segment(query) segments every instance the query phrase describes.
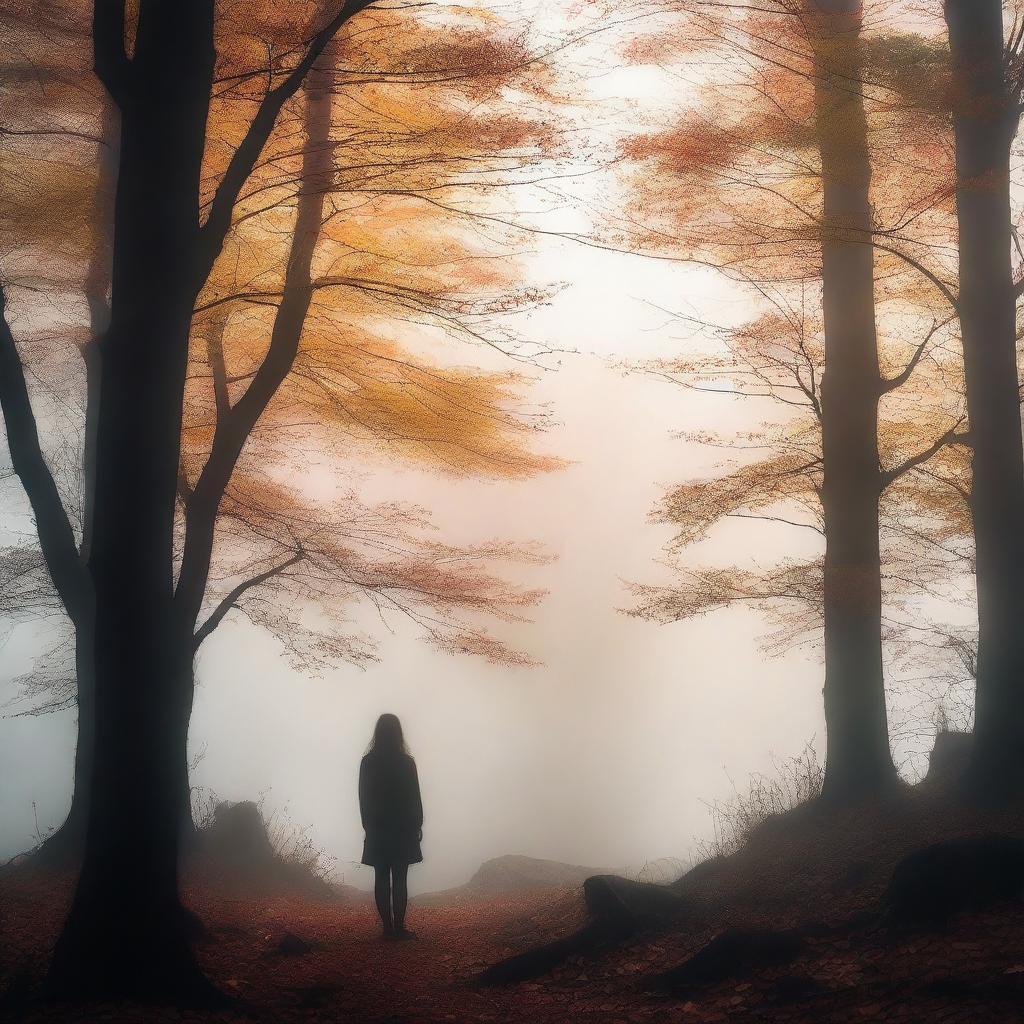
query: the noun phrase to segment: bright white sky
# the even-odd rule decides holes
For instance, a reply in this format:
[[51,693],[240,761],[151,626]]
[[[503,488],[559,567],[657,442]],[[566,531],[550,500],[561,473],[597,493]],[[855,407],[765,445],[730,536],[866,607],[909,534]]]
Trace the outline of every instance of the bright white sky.
[[[558,560],[529,570],[527,581],[551,592],[517,636],[543,667],[513,670],[445,656],[423,645],[411,627],[397,620],[380,638],[380,662],[364,671],[343,665],[319,680],[295,674],[270,639],[242,620],[225,622],[202,652],[190,745],[202,754],[193,781],[230,800],[258,798],[312,832],[347,881],[365,885],[370,870],[357,866],[362,840],[356,801],[356,768],[378,713],[399,713],[419,766],[426,816],[423,864],[414,869],[413,886],[420,891],[460,884],[488,857],[517,852],[602,867],[635,867],[662,857],[684,857],[711,825],[703,802],[725,795],[752,770],[771,770],[771,756],[797,754],[808,740],[822,741],[821,666],[812,652],[766,662],[756,642],[763,625],[751,612],[735,610],[668,627],[622,615],[631,600],[623,581],[655,582],[667,578],[657,564],[670,531],[648,522],[648,512],[669,485],[712,472],[719,455],[675,437],[676,432],[750,423],[751,411],[732,399],[688,392],[650,376],[623,373],[616,362],[680,351],[679,328],[653,306],[690,310],[717,321],[740,321],[749,311],[745,298],[710,272],[537,239],[527,265],[532,278],[567,282],[553,304],[519,324],[525,334],[580,353],[564,357],[560,370],[539,374],[530,399],[551,404],[557,423],[541,444],[573,462],[566,470],[524,483],[446,479],[392,466],[369,471],[363,486],[367,499],[401,497],[429,506],[451,540],[500,537],[541,543]],[[40,718],[0,718],[0,859],[31,845],[34,830],[58,824],[68,805],[74,717],[67,713]],[[664,108],[666,80],[652,72],[611,72],[593,79],[594,98],[613,102],[625,94],[649,112]],[[29,667],[34,638],[24,630],[8,642],[0,675],[0,702],[14,696],[10,681]],[[716,534],[719,553],[744,556],[779,538],[732,527]]]

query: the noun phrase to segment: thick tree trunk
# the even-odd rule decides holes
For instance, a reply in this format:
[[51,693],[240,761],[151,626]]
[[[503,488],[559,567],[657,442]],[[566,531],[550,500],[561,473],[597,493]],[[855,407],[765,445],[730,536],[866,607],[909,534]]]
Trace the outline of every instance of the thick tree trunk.
[[[62,869],[78,866],[81,861],[88,819],[90,783],[94,755],[96,723],[93,635],[92,622],[76,624],[77,738],[73,774],[73,796],[67,817],[59,829],[47,839],[33,856],[33,862]],[[188,760],[183,756],[176,769],[181,819],[181,847],[187,847],[196,838],[196,829],[192,813],[191,787]],[[190,662],[179,684],[183,692],[182,699],[190,720],[195,684],[193,668]]]
[[880,384],[876,331],[869,189],[871,176],[864,105],[861,93],[860,6],[856,0],[808,0],[816,56],[815,81],[816,125],[822,168],[824,200],[822,259],[825,370],[822,381],[823,506],[826,549],[824,565],[825,705],[827,752],[824,798],[843,801],[876,793],[897,779],[889,747],[881,645],[881,587],[878,507],[882,483],[877,444],[877,412]]
[[978,796],[1000,797],[1024,791],[1024,471],[1016,353],[1015,296],[1011,260],[1010,147],[1019,117],[1005,78],[1001,0],[946,0],[946,15],[954,74],[954,117],[959,237],[960,314],[968,412],[973,453],[972,513],[975,538],[979,629],[974,748],[967,779]]
[[95,493],[95,518],[89,568],[95,586],[95,741],[83,866],[68,919],[58,942],[50,974],[51,987],[65,995],[117,993],[178,1001],[207,998],[211,991],[192,959],[178,896],[178,841],[180,830],[180,765],[186,761],[189,696],[181,684],[191,660],[191,636],[182,636],[173,613],[173,533],[184,384],[191,317],[197,286],[195,267],[200,176],[213,64],[213,4],[207,0],[181,5],[142,3],[130,76],[118,91],[122,112],[120,169],[116,203],[111,322],[103,341]]

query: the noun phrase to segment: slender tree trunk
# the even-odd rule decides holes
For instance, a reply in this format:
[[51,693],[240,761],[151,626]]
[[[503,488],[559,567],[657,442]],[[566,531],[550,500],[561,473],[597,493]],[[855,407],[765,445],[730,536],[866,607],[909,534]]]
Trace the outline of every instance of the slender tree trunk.
[[[113,230],[113,210],[118,158],[118,112],[112,101],[104,96],[97,160],[97,187],[93,247],[83,287],[89,310],[90,337],[82,349],[85,378],[85,413],[82,450],[81,506],[82,510],[80,555],[83,562],[88,562],[92,542],[96,473],[96,447],[102,366],[101,343],[110,321],[110,288]],[[76,700],[78,716],[71,805],[65,822],[42,846],[36,855],[36,861],[63,866],[76,862],[80,859],[88,811],[87,800],[95,737],[94,674],[93,653],[94,607],[73,622],[76,636]]]
[[130,76],[121,94],[121,146],[115,220],[111,322],[103,339],[95,494],[95,518],[89,568],[95,586],[95,745],[83,866],[71,908],[51,965],[50,986],[66,995],[117,993],[179,1001],[208,998],[212,992],[192,958],[178,896],[178,841],[180,830],[180,765],[186,760],[189,696],[181,684],[191,652],[190,636],[182,636],[173,613],[173,539],[184,385],[192,310],[195,298],[199,184],[213,66],[213,3],[209,0],[180,4],[142,3]]
[[[86,620],[74,623],[76,635],[76,698],[78,717],[71,806],[67,820],[52,840],[67,854],[79,855],[84,838],[89,782],[92,766],[95,737],[94,646],[95,612],[94,608]],[[83,468],[83,484],[81,557],[87,565],[92,542],[94,516],[97,432],[100,400],[99,392],[102,369],[101,342],[109,320],[109,304],[90,300],[93,331],[83,353],[86,371],[86,401],[82,464]],[[104,277],[109,282],[109,263]]]
[[82,529],[81,552],[84,561],[88,561],[93,533],[97,453],[96,449],[102,368],[102,340],[110,324],[110,292],[113,252],[114,210],[119,158],[119,133],[120,115],[114,103],[105,95],[100,128],[101,141],[97,151],[97,199],[94,212],[93,248],[83,288],[89,311],[90,338],[82,350],[86,385],[85,418],[82,453]]
[[[177,787],[179,795],[180,821],[179,850],[187,850],[193,846],[198,834],[192,811],[192,796],[190,776],[190,765],[187,754],[188,725],[192,715],[196,682],[194,664],[194,659],[190,654],[183,658],[181,667],[183,675],[179,683],[183,713],[185,717],[183,756],[177,766]],[[191,652],[191,644],[186,649]]]
[[78,865],[81,858],[88,816],[88,781],[91,775],[95,740],[95,720],[94,609],[89,609],[74,620],[77,719],[72,801],[66,818],[58,830],[45,840],[33,857],[35,863],[62,869]]
[[825,704],[827,751],[824,798],[842,801],[876,793],[897,778],[889,747],[881,645],[881,583],[879,537],[879,504],[881,480],[877,441],[877,408],[881,391],[875,322],[873,259],[869,189],[871,176],[864,105],[861,93],[860,0],[807,0],[815,48],[816,125],[822,168],[824,200],[822,259],[825,370],[822,381],[823,502],[826,551],[824,564]]
[[[186,504],[186,536],[176,597],[179,613],[190,630],[195,628],[206,589],[220,504],[250,433],[294,365],[313,293],[312,265],[323,224],[325,202],[333,180],[333,161],[330,141],[333,64],[330,52],[321,53],[307,76],[305,125],[307,137],[302,159],[301,180],[281,302],[275,316],[268,352],[244,394],[229,408],[226,397],[218,397],[217,425],[210,455]],[[213,330],[211,357],[218,365],[221,361],[219,329]],[[224,367],[214,365],[215,382]]]
[[997,797],[1020,793],[1024,787],[1024,469],[1016,345],[1015,296],[1011,259],[1010,148],[1019,116],[1005,77],[1001,0],[946,0],[945,8],[954,75],[954,117],[959,237],[960,317],[965,368],[966,396],[973,453],[972,512],[976,549],[979,632],[975,717],[975,745],[967,780],[979,796]]

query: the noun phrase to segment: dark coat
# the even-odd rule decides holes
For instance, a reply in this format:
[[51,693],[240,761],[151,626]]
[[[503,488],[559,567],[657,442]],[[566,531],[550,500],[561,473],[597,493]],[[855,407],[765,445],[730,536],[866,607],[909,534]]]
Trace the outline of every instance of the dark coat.
[[420,842],[423,815],[416,763],[408,754],[389,755],[371,752],[362,758],[359,775],[359,797],[362,822],[366,835],[361,863],[376,866],[413,863],[422,861]]

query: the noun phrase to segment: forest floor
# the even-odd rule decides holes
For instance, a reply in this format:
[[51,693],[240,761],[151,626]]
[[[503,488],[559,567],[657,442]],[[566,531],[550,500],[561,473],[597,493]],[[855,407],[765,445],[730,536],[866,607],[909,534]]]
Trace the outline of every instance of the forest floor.
[[[571,958],[543,977],[502,987],[480,987],[474,978],[484,966],[578,929],[588,919],[578,888],[499,894],[453,892],[446,902],[412,902],[408,923],[419,935],[413,942],[382,943],[369,896],[349,890],[332,899],[284,892],[271,896],[193,872],[185,879],[185,900],[205,921],[208,933],[195,946],[203,967],[220,988],[238,1000],[234,1009],[219,1012],[173,1011],[113,1003],[83,1007],[20,1003],[19,993],[37,987],[67,904],[72,879],[43,874],[29,864],[0,873],[0,1021],[33,1024],[74,1022],[353,1022],[357,1024],[426,1024],[488,1022],[499,1024],[657,1024],[761,1021],[818,1024],[869,1021],[889,1024],[1007,1022],[1024,1020],[1024,916],[1018,903],[955,916],[942,930],[892,928],[871,917],[897,860],[936,839],[994,831],[1024,837],[1024,811],[985,813],[957,805],[941,787],[926,784],[903,791],[882,804],[826,816],[809,807],[763,825],[747,847],[706,873],[673,885],[695,911],[664,927]],[[687,994],[670,996],[651,989],[650,978],[684,961],[728,925],[782,928],[812,922],[824,926],[786,966],[749,970]],[[286,956],[277,947],[287,933],[312,945],[308,953]]]

